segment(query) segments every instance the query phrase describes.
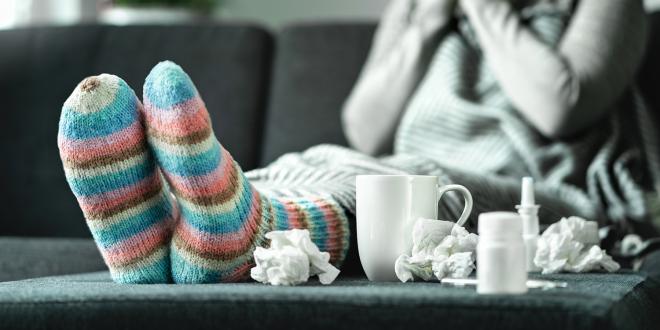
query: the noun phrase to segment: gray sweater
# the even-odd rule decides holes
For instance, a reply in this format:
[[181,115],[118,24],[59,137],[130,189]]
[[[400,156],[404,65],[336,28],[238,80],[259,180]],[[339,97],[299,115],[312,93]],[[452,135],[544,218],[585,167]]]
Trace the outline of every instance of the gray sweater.
[[530,7],[555,6],[571,6],[572,1],[554,0],[523,1],[486,0],[393,0],[386,11],[377,31],[370,54],[359,79],[345,104],[342,116],[345,132],[352,146],[362,152],[373,155],[391,151],[396,130],[411,96],[426,73],[432,55],[448,31],[451,19],[459,14],[467,16],[491,70],[502,89],[516,109],[540,134],[552,139],[568,138],[590,127],[607,115],[631,83],[644,52],[646,36],[646,20],[641,0],[581,0],[575,9],[569,25],[558,44],[550,45],[523,22],[520,13]]
[[[361,78],[347,103],[344,116],[349,136],[361,151],[375,152],[389,140],[394,140],[394,154],[384,157],[374,157],[343,147],[324,145],[311,148],[305,152],[285,155],[266,168],[246,173],[261,193],[289,197],[315,195],[335,200],[350,212],[355,212],[355,176],[363,174],[417,174],[438,176],[441,184],[459,183],[467,187],[474,196],[473,222],[481,212],[512,209],[520,200],[520,177],[529,175],[536,179],[535,191],[544,223],[556,222],[562,216],[575,215],[603,222],[616,221],[624,228],[631,224],[644,224],[650,215],[649,200],[660,200],[648,190],[660,187],[659,139],[648,119],[648,110],[632,85],[632,77],[644,47],[645,23],[639,0],[584,0],[575,8],[572,0],[540,1],[534,4],[496,0],[462,0],[459,8],[451,1],[434,0],[414,1],[400,0],[393,3],[378,30],[372,51]],[[463,207],[460,198],[449,194],[441,203],[440,217],[449,220],[457,218]]]

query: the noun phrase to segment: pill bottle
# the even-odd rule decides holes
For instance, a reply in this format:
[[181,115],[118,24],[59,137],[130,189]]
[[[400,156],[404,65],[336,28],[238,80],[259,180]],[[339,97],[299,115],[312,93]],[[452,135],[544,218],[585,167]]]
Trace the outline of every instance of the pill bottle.
[[477,248],[477,293],[482,294],[521,294],[527,292],[526,252],[522,234],[522,219],[517,213],[509,212],[480,213],[478,222],[479,242]]

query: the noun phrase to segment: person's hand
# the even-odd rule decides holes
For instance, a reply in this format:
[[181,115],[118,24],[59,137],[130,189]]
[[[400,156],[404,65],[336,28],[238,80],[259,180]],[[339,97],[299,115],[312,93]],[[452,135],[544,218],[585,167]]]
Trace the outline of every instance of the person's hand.
[[372,62],[379,62],[379,59],[388,57],[392,50],[402,43],[411,33],[423,40],[427,40],[445,26],[450,16],[452,16],[458,0],[392,0],[388,5],[379,24],[374,40],[371,51]]

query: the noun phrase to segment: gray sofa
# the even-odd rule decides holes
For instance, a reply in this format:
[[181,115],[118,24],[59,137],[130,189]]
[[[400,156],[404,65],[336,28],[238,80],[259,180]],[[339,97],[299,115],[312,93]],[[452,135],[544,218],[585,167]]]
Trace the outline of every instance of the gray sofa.
[[[112,283],[87,229],[81,213],[65,181],[55,141],[60,107],[78,81],[89,75],[105,72],[121,75],[141,96],[142,82],[152,65],[167,58],[181,64],[195,81],[211,113],[217,136],[246,170],[263,166],[281,155],[322,143],[347,144],[339,122],[339,111],[358,74],[369,48],[374,24],[295,24],[275,34],[250,25],[146,26],[112,27],[98,25],[17,29],[0,32],[0,153],[4,158],[0,165],[0,207],[5,211],[0,221],[0,329],[81,329],[282,328],[318,329],[443,327],[454,329],[654,329],[660,322],[660,253],[650,256],[640,272],[625,271],[615,274],[557,275],[552,277],[570,282],[569,288],[558,291],[535,291],[519,297],[477,296],[473,289],[444,287],[436,283],[371,283],[365,280],[359,265],[354,240],[340,278],[333,286],[323,287],[313,282],[301,287],[282,288],[250,283],[203,285],[119,285]],[[649,54],[639,77],[642,88],[653,105],[658,106],[660,34],[653,34]]]

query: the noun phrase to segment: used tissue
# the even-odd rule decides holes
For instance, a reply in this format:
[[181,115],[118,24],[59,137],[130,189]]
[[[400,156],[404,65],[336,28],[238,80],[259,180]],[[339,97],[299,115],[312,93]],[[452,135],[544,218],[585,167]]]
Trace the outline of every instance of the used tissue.
[[562,218],[559,222],[553,224],[539,237],[537,251],[533,262],[541,268],[543,274],[549,274],[561,272],[587,272],[595,270],[605,270],[611,272],[617,271],[620,267],[604,250],[599,247],[598,227],[596,222],[590,221],[577,217]]
[[310,276],[318,275],[320,282],[325,285],[332,283],[338,275],[340,271],[329,263],[330,255],[326,252],[321,252],[315,244],[311,241],[309,231],[305,229],[295,229],[284,231],[274,231],[267,233],[265,237],[271,240],[269,248],[257,247],[254,252],[256,266],[251,269],[251,277],[255,280],[262,283],[269,283],[273,285],[294,285],[306,282]]
[[399,280],[403,282],[412,281],[417,278],[427,281],[434,277],[440,280],[444,278],[463,278],[469,276],[475,268],[475,252],[478,238],[476,234],[468,233],[466,229],[452,222],[420,218],[415,223],[412,234],[413,246],[411,255],[402,255],[395,261],[395,272]]

